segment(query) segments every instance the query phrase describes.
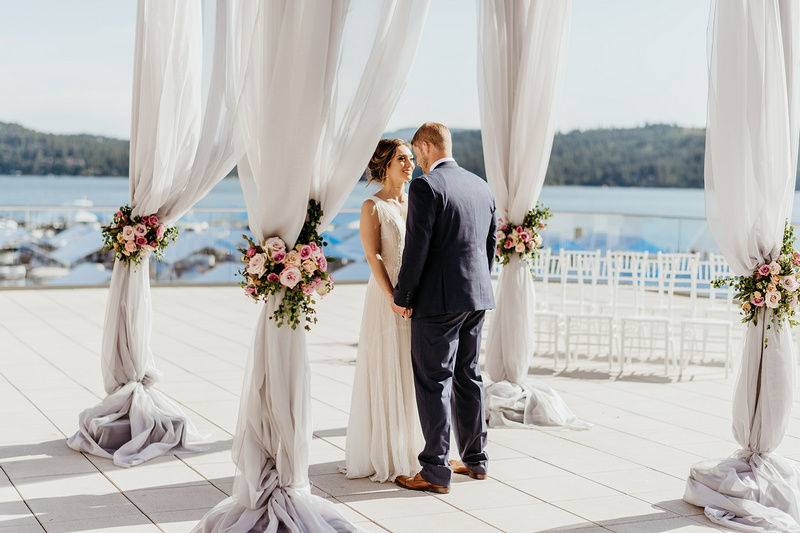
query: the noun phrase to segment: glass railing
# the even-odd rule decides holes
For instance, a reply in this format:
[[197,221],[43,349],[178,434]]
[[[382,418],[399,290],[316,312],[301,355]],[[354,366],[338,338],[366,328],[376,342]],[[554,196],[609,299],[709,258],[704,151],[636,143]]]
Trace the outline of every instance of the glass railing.
[[[109,221],[116,207],[77,206],[0,207],[0,286],[91,286],[108,284],[113,263],[111,255],[103,251],[99,226]],[[703,218],[687,216],[650,216],[638,214],[567,212],[555,212],[544,235],[545,245],[554,250],[615,250],[710,253],[718,250]],[[248,232],[246,211],[239,208],[198,208],[187,213],[178,223],[182,235],[168,248],[163,262],[151,262],[151,277],[154,283],[230,284],[237,282],[236,273],[240,265],[238,247],[243,244],[242,234]],[[365,281],[370,273],[364,261],[358,231],[358,209],[345,209],[337,215],[324,234],[328,244],[326,249],[336,281]]]

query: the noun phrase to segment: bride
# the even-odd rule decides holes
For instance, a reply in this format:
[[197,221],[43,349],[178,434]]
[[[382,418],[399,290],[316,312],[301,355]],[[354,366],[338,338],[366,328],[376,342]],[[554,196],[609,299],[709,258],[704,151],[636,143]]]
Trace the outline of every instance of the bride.
[[410,322],[392,311],[393,291],[400,268],[404,244],[407,203],[404,186],[411,178],[414,167],[413,154],[407,142],[401,139],[381,139],[369,163],[370,182],[379,182],[383,187],[374,195],[363,202],[360,219],[360,237],[371,272],[366,291],[360,334],[346,443],[346,477],[351,478],[369,477],[376,482],[394,481],[398,475],[413,476],[420,468],[417,456],[423,445],[416,406],[410,344]]

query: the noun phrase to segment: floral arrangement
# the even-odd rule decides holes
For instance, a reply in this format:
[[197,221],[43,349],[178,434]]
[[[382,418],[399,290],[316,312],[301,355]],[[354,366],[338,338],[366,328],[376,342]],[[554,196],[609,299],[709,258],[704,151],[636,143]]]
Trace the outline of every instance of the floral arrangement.
[[743,323],[752,322],[757,325],[761,315],[771,310],[771,321],[779,328],[785,318],[793,327],[799,322],[794,318],[797,310],[800,285],[800,252],[793,249],[794,237],[794,227],[787,222],[784,232],[783,243],[779,257],[769,262],[757,266],[752,275],[742,276],[730,276],[713,280],[711,285],[715,287],[730,286],[736,291],[734,297],[740,304]]
[[243,278],[240,284],[248,296],[257,301],[285,291],[278,307],[271,317],[280,326],[287,324],[294,330],[305,317],[305,330],[310,330],[310,325],[316,322],[313,293],[325,297],[333,288],[333,281],[327,271],[328,267],[323,248],[326,244],[319,235],[318,228],[323,214],[319,202],[310,199],[305,222],[294,248],[288,249],[287,245],[280,237],[272,236],[260,245],[247,236],[243,236],[248,244],[247,248],[241,248],[243,268],[238,272]]
[[153,252],[157,259],[162,259],[165,248],[178,237],[178,229],[174,227],[167,227],[160,222],[159,218],[156,214],[132,216],[132,207],[125,205],[120,207],[114,215],[111,223],[101,228],[105,249],[114,252],[115,257],[122,261],[137,264],[148,254]]
[[522,224],[515,225],[500,219],[500,226],[496,232],[497,243],[495,256],[500,264],[506,265],[514,254],[518,254],[524,260],[534,260],[543,241],[540,233],[546,226],[545,221],[552,216],[550,209],[538,203],[535,208],[526,213]]

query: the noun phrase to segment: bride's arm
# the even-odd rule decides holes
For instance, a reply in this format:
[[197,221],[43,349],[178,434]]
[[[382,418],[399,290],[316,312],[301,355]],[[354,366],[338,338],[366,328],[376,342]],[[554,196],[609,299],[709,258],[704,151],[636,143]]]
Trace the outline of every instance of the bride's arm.
[[360,219],[360,236],[366,259],[370,267],[373,276],[390,301],[392,300],[393,288],[381,256],[381,244],[380,221],[373,201],[368,199],[362,205]]

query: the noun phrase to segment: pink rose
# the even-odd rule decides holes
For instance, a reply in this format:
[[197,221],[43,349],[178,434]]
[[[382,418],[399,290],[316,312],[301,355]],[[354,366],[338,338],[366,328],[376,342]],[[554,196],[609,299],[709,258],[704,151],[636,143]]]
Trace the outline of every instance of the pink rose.
[[137,237],[143,236],[147,233],[147,229],[145,225],[140,223],[136,224],[133,228],[134,232]]
[[769,264],[770,272],[772,275],[776,275],[780,274],[781,270],[781,269],[780,265],[775,261],[773,261]]
[[757,307],[763,307],[765,303],[765,301],[760,292],[756,291],[751,298],[751,304]]
[[151,241],[148,245],[154,249],[158,247],[158,245],[156,241]]
[[309,245],[305,245],[301,247],[299,251],[299,255],[301,260],[305,260],[310,258],[312,254],[312,250],[310,246]]
[[511,239],[507,239],[504,244],[504,248],[508,250],[509,249],[514,248],[515,245]]
[[158,225],[159,223],[159,218],[157,215],[153,214],[154,215],[150,215],[149,220],[149,224],[153,226]]
[[527,243],[531,238],[531,234],[526,230],[520,234],[520,238],[523,242]]
[[767,264],[762,264],[764,265],[760,265],[757,269],[757,272],[760,277],[765,277],[770,275],[770,266]]
[[310,295],[314,292],[314,288],[312,284],[303,284],[302,287],[302,292],[306,295]]
[[319,268],[322,272],[326,272],[328,268],[328,265],[326,257],[324,255],[320,255],[319,259],[318,257],[318,262]]
[[137,244],[131,241],[127,241],[125,244],[125,250],[130,253],[131,253],[137,250]]
[[800,252],[796,251],[792,251],[792,263],[797,266],[800,266]]
[[130,226],[127,226],[123,227],[122,232],[123,237],[126,241],[130,241],[134,239],[135,235],[134,228]]
[[271,251],[272,259],[274,261],[278,263],[279,263],[283,262],[286,257],[286,253],[282,251]]
[[293,266],[289,266],[284,269],[281,273],[279,277],[281,284],[291,289],[295,287],[299,282],[301,278],[301,274],[298,268]]
[[312,256],[316,258],[318,258],[320,254],[321,250],[319,246],[318,246],[316,242],[311,242],[309,245],[312,251]]
[[163,224],[159,224],[156,231],[156,236],[158,240],[161,240],[164,236],[166,229],[164,225]]
[[246,293],[249,295],[255,295],[257,291],[256,287],[251,285],[248,285],[245,289]]
[[115,217],[118,218],[122,218],[123,214],[122,211],[119,210],[115,213]]
[[280,280],[279,276],[275,273],[269,273],[267,277],[267,281],[271,283],[279,282]]
[[506,233],[510,230],[510,226],[508,224],[504,224],[500,227],[500,231],[502,231],[505,233]]
[[517,226],[515,229],[516,232],[520,234],[524,231],[524,228],[521,226]]
[[147,239],[144,237],[140,237],[137,237],[135,241],[137,245],[142,246],[147,245],[148,243]]
[[520,243],[515,246],[515,251],[519,253],[524,253],[526,249],[526,247],[524,243]]
[[246,252],[247,257],[251,257],[251,258],[255,255],[257,251],[256,248],[251,246],[251,247],[248,248]]

